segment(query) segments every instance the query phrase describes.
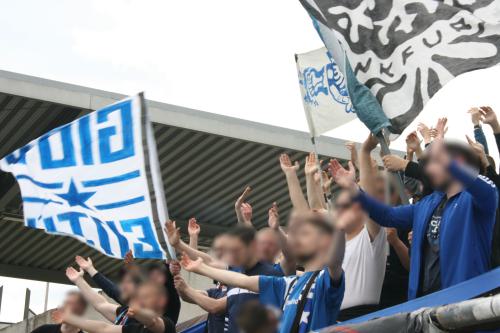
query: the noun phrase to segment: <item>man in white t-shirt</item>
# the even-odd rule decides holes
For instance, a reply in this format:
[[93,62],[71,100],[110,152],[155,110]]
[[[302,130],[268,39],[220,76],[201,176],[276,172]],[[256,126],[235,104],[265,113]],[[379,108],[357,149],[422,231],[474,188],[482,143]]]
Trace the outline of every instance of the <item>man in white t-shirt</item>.
[[352,202],[349,193],[342,191],[337,198],[335,205],[336,211],[339,216],[348,210],[352,211],[351,219],[339,219],[345,222],[341,227],[345,230],[346,236],[346,246],[344,260],[342,266],[345,273],[345,292],[340,314],[339,320],[345,320],[375,311],[379,303],[386,267],[386,263],[388,250],[387,239],[385,229],[380,227],[368,218],[357,202]]

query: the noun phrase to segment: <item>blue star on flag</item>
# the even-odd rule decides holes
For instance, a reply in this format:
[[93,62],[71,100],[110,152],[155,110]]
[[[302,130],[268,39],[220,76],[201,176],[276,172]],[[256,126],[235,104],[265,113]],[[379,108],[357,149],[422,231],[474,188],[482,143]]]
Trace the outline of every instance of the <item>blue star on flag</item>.
[[74,179],[72,179],[69,186],[68,191],[67,193],[55,194],[65,200],[70,206],[81,206],[85,208],[90,209],[85,203],[89,198],[93,196],[96,192],[78,192],[78,190],[73,180]]

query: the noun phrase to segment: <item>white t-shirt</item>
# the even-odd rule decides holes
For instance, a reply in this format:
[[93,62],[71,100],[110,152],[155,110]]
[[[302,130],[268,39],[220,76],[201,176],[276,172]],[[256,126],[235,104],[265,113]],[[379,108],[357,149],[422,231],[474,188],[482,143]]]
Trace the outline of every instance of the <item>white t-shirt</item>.
[[385,274],[388,249],[386,231],[382,227],[372,243],[366,225],[361,232],[354,238],[346,242],[346,246],[344,260],[342,265],[345,275],[345,293],[341,309],[345,309],[361,305],[366,305],[379,304],[382,287]]

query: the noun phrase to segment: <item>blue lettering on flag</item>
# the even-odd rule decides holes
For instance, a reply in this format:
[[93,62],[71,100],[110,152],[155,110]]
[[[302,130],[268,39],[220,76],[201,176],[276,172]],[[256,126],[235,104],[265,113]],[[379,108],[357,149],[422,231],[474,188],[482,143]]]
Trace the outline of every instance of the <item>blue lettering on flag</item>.
[[[161,258],[162,254],[161,250],[158,244],[155,240],[154,234],[152,229],[151,224],[148,218],[140,218],[134,219],[121,221],[121,224],[125,232],[133,232],[133,228],[138,228],[142,229],[144,237],[140,237],[139,240],[145,244],[138,243],[134,243],[134,253],[141,257],[156,258]],[[144,244],[151,246],[152,250],[148,251],[144,250]]]
[[103,123],[107,121],[110,114],[120,110],[122,130],[122,148],[112,152],[111,143],[111,138],[117,134],[116,126],[107,127],[98,131],[100,148],[100,158],[102,163],[110,163],[119,160],[121,160],[134,155],[134,145],[131,110],[131,101],[125,101],[103,109],[97,114],[97,123]]
[[[62,126],[59,130],[48,133],[51,135],[46,135],[42,137],[39,141],[39,146],[41,162],[42,169],[50,169],[74,166],[75,164],[75,156],[74,149],[72,141],[71,132],[71,126]],[[60,133],[60,140],[62,147],[63,157],[57,160],[53,158],[52,149],[49,140],[50,137],[54,137],[56,133]]]

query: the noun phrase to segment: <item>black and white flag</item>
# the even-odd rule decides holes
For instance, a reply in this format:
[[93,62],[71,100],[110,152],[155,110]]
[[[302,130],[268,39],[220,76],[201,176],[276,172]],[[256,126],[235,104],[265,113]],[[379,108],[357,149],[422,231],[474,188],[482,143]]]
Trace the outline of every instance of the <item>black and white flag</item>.
[[421,111],[428,100],[445,84],[455,77],[463,73],[496,65],[500,62],[500,0],[422,0],[418,1],[368,0],[300,0],[313,18],[332,30],[346,52],[347,58],[358,80],[367,87],[376,97],[391,122],[391,132],[400,134]]

